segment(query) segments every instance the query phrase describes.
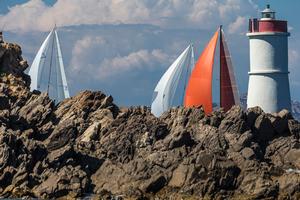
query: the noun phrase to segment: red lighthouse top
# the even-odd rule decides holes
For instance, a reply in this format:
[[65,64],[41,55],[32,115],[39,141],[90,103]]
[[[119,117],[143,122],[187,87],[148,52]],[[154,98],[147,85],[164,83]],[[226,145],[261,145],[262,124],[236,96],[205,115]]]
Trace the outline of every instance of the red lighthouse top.
[[287,21],[277,20],[276,21],[275,14],[276,12],[271,9],[270,10],[270,5],[267,5],[266,9],[265,9],[261,12],[262,16],[261,19],[250,19],[249,22],[249,31],[250,33],[261,32],[279,32],[286,33],[288,32],[287,25]]

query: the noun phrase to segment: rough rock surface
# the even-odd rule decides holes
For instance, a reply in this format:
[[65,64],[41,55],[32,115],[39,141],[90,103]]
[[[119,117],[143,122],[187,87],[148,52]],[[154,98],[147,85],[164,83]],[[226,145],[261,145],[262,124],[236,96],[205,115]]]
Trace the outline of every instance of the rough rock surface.
[[226,113],[221,110],[206,116],[201,108],[174,108],[157,118],[152,115],[147,107],[118,108],[111,97],[99,92],[85,91],[56,105],[47,95],[36,91],[30,93],[29,88],[30,79],[23,72],[28,66],[21,56],[21,48],[16,44],[1,43],[0,49],[0,197],[32,197],[44,199],[55,198],[76,198],[92,194],[98,198],[150,199],[155,198],[172,199],[300,199],[300,123],[292,118],[289,112],[284,110],[276,114],[266,114],[259,108],[253,108],[246,111],[239,107],[234,107]]

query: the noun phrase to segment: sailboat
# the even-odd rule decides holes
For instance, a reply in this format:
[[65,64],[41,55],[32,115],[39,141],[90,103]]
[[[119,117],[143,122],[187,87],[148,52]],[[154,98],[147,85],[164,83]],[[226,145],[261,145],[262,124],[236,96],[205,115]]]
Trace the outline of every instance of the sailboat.
[[[239,97],[231,60],[231,58],[222,27],[220,27],[215,33],[197,61],[194,65],[194,52],[191,44],[175,61],[168,69],[162,77],[155,88],[151,108],[151,112],[158,117],[170,108],[174,106],[182,106],[189,107],[202,106],[206,114],[211,113],[213,109],[212,96],[212,89],[213,69],[215,53],[219,38],[220,50],[220,107],[227,111],[234,105],[239,104]],[[177,105],[173,103],[174,99],[178,99],[182,99],[182,101],[177,101]],[[185,77],[183,81],[181,80]]]
[[192,73],[188,83],[185,95],[184,106],[187,107],[202,106],[206,114],[210,114],[213,110],[212,99],[212,81],[214,60],[216,47],[219,39],[220,51],[220,107],[227,111],[234,105],[239,105],[239,96],[234,74],[233,69],[231,58],[227,44],[225,38],[224,32],[221,26],[216,32],[204,50],[196,63],[195,67]]
[[30,75],[31,79],[31,83],[30,87],[32,91],[37,90],[48,93],[49,97],[58,103],[64,99],[70,97],[65,71],[61,49],[57,31],[55,26],[52,31],[48,35],[45,40],[42,44],[38,52],[35,57],[31,66],[28,74]]
[[159,117],[162,113],[175,106],[182,106],[183,104],[185,90],[188,78],[189,77],[194,66],[194,53],[193,46],[189,45],[181,54],[171,65],[161,78],[158,83],[154,91],[152,103],[151,107],[151,111],[155,116]]

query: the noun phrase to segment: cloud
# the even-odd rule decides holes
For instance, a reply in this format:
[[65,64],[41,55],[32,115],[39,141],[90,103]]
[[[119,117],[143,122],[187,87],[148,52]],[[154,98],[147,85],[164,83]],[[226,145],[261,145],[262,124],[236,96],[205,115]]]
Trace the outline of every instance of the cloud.
[[[110,47],[115,45],[113,40],[109,40],[100,36],[91,35],[87,35],[82,38],[76,41],[72,51],[72,55],[70,67],[69,71],[72,77],[89,77],[95,80],[103,80],[120,75],[125,75],[127,71],[128,73],[135,72],[138,70],[152,70],[156,68],[159,68],[169,61],[170,57],[160,49],[141,49],[131,52],[130,52],[125,55],[121,56],[118,51],[114,53],[108,49],[115,49]],[[122,39],[118,42],[122,43]],[[124,41],[128,39],[125,38]]]
[[254,10],[253,6],[250,2],[242,0],[159,0],[155,1],[141,0],[65,0],[59,0],[52,6],[48,6],[41,0],[31,0],[26,3],[11,7],[6,15],[0,16],[0,24],[6,24],[6,30],[21,31],[25,32],[34,30],[39,31],[48,31],[56,23],[60,26],[64,26],[84,24],[117,24],[121,23],[138,24],[151,24],[166,27],[195,27],[205,29],[215,27],[221,23],[225,25],[231,23],[238,16],[243,16]]
[[114,76],[117,75],[128,72],[129,73],[133,71],[140,70],[142,69],[144,72],[146,69],[151,70],[152,68],[159,67],[168,60],[168,55],[167,55],[160,50],[156,49],[150,52],[151,51],[145,50],[144,49],[136,52],[133,52],[126,56],[122,57],[119,56],[111,59],[105,59],[100,65],[100,66],[97,71],[97,77],[100,79],[106,79]]
[[234,22],[230,24],[229,24],[228,28],[228,32],[231,34],[237,33],[235,34],[245,33],[247,29],[246,26],[248,25],[247,23],[247,19],[246,17],[238,16]]
[[72,51],[71,65],[71,69],[72,73],[76,73],[76,74],[80,73],[84,66],[85,70],[90,70],[86,67],[91,66],[89,63],[86,63],[87,60],[93,60],[92,56],[93,57],[97,56],[96,52],[97,52],[98,47],[99,48],[106,43],[106,40],[104,39],[100,36],[86,36],[81,39],[77,40]]
[[299,51],[298,51],[294,49],[289,49],[289,63],[292,65],[298,64],[300,60],[300,55]]

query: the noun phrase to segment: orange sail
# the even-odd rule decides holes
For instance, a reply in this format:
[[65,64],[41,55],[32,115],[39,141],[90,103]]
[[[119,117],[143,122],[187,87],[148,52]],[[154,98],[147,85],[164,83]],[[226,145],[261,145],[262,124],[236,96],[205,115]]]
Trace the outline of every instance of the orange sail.
[[201,106],[202,105],[206,114],[211,113],[213,109],[212,102],[212,80],[213,70],[214,58],[216,46],[218,39],[219,33],[219,29],[214,35],[208,44],[197,62],[189,80],[186,91],[184,103],[185,107]]

